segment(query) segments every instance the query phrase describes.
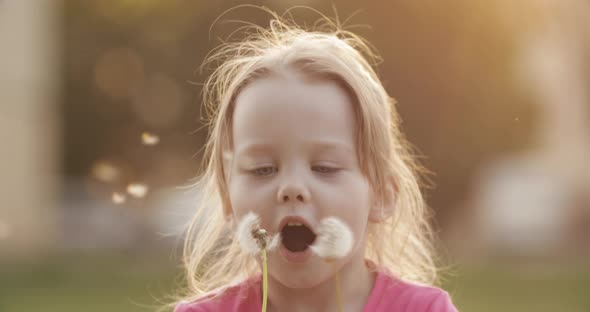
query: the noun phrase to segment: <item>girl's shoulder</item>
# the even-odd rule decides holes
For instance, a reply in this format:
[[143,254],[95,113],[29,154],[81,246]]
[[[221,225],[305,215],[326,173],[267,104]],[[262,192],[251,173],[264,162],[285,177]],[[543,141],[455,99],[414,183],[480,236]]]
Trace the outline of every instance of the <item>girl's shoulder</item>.
[[211,292],[197,299],[190,301],[183,301],[178,303],[173,312],[198,312],[221,311],[261,311],[260,303],[258,299],[260,291],[260,276],[255,276]]
[[444,290],[433,286],[418,284],[401,280],[387,271],[379,271],[376,278],[374,287],[369,298],[368,302],[364,311],[404,311],[427,312],[458,312],[448,293]]

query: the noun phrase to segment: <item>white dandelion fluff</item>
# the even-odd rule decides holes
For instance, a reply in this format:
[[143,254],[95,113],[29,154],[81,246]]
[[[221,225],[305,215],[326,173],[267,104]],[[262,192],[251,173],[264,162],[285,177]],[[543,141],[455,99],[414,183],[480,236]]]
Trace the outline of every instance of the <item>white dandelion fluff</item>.
[[311,250],[320,257],[328,261],[345,257],[352,249],[354,240],[352,232],[344,222],[335,217],[328,217],[330,218],[323,219],[320,224],[317,231],[317,237],[313,245],[310,246]]
[[237,229],[237,237],[241,248],[246,252],[254,255],[259,253],[262,246],[258,245],[261,239],[263,246],[266,250],[270,251],[276,248],[280,242],[280,233],[270,237],[265,230],[260,228],[260,218],[254,212],[248,212],[239,223]]
[[250,212],[244,216],[238,225],[236,234],[241,248],[246,252],[250,254],[257,254],[259,250],[257,242],[253,236],[252,232],[259,228],[259,217],[252,212]]
[[281,241],[281,237],[280,233],[278,233],[272,237],[267,244],[267,250],[270,251],[271,251],[278,247]]

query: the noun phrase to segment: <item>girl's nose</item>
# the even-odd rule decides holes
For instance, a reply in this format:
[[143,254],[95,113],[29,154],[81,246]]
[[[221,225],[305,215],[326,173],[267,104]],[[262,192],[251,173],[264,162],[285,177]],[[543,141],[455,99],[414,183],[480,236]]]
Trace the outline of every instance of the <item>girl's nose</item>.
[[309,200],[309,192],[302,184],[298,183],[297,184],[293,183],[285,183],[280,189],[277,195],[279,202],[283,203],[292,202],[307,203]]

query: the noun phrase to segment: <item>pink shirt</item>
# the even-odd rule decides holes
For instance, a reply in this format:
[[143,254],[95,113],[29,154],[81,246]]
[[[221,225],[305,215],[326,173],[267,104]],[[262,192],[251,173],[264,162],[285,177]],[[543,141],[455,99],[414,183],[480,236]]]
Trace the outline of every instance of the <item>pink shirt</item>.
[[[404,282],[383,271],[378,271],[374,286],[369,296],[368,301],[361,312],[457,312],[447,292],[438,288],[425,286]],[[227,288],[218,298],[205,297],[192,302],[181,302],[175,308],[174,312],[208,312],[213,311],[236,312],[261,312],[261,279],[259,275],[234,286]]]

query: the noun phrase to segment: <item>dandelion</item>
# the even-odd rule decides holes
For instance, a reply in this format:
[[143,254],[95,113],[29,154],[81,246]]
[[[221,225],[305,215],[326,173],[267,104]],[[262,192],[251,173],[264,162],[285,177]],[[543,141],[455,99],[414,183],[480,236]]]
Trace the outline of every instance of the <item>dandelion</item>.
[[271,238],[265,229],[260,228],[260,219],[255,213],[250,212],[244,216],[238,225],[237,234],[239,243],[242,249],[248,253],[254,255],[260,252],[262,260],[263,288],[262,311],[265,312],[267,305],[268,279],[266,252],[273,250],[279,245],[280,239],[280,234],[278,233]]
[[[313,252],[328,262],[332,262],[339,258],[342,258],[349,254],[352,249],[354,240],[352,232],[344,222],[337,218],[333,217],[330,217],[322,220],[320,225],[317,230],[318,236],[315,242],[310,247]],[[339,278],[339,272],[337,271],[335,275],[335,282],[337,297],[338,311],[342,311],[342,305],[341,292]]]
[[258,243],[252,235],[252,231],[259,229],[259,217],[251,212],[244,216],[238,225],[237,230],[237,236],[240,246],[246,253],[251,254],[256,254],[259,252]]
[[317,231],[317,238],[313,245],[310,246],[311,250],[319,256],[327,261],[332,261],[346,256],[351,251],[353,244],[353,234],[347,225],[342,221],[334,217],[328,217],[330,218],[323,219]]

